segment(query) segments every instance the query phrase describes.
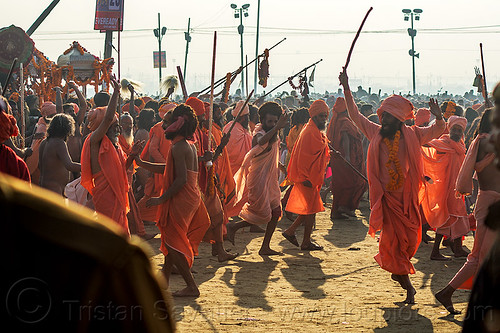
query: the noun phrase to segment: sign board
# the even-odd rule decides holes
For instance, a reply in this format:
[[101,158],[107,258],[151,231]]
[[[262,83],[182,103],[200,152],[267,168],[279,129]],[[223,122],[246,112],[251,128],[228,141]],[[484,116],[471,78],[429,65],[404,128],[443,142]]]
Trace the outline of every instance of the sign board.
[[124,0],[96,0],[96,9],[94,26],[94,30],[107,31],[123,31],[123,6]]
[[[159,56],[159,51],[153,51],[154,68],[158,68],[160,67],[159,64],[160,61]],[[161,51],[161,66],[162,68],[166,68],[166,51]]]

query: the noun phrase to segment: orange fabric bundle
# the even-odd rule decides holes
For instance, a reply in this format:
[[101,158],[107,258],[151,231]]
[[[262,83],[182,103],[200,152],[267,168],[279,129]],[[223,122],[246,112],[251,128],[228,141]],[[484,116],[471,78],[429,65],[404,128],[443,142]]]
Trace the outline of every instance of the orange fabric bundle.
[[196,115],[196,116],[200,116],[204,114],[205,112],[205,107],[203,101],[195,97],[190,97],[186,100],[185,104],[191,106],[193,109]]
[[427,108],[419,108],[416,113],[415,118],[415,125],[417,126],[421,126],[426,123],[429,123],[431,115],[431,113],[429,109]]
[[[99,126],[103,120],[107,109],[107,107],[97,107],[97,108],[90,110],[87,116],[88,123],[88,127],[92,132],[96,130]],[[118,116],[117,118],[116,112],[112,123],[114,123],[118,121]]]
[[165,103],[161,105],[158,111],[158,113],[161,119],[163,119],[166,114],[170,111],[174,109],[178,105],[175,103]]
[[309,113],[311,118],[322,113],[326,113],[328,116],[329,112],[329,108],[325,101],[320,99],[319,100],[315,100],[311,105],[309,109]]
[[2,143],[11,137],[16,137],[19,133],[19,131],[15,117],[2,111],[0,111],[0,144]]
[[[234,176],[241,166],[246,155],[252,147],[252,137],[248,129],[244,128],[241,124],[237,122],[234,127],[232,131],[226,148],[228,155],[231,171]],[[234,120],[226,125],[223,130],[224,134],[228,132],[234,121]]]

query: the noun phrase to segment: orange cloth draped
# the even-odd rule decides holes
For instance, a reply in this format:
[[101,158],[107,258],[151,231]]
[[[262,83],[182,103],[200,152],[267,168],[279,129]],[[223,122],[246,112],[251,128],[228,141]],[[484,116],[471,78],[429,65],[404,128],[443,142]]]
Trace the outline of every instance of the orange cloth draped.
[[[279,139],[274,142],[254,146],[246,155],[241,167],[235,175],[234,178],[236,182],[236,192],[235,205],[228,210],[230,216],[234,216],[238,215],[244,220],[252,224],[265,224],[269,222],[274,215],[281,214],[280,190],[278,180]],[[265,135],[266,132],[262,129],[262,125],[258,124],[255,129],[255,134],[259,134]]]
[[[241,124],[237,122],[231,132],[230,137],[228,143],[226,147],[233,176],[234,176],[241,166],[242,163],[245,156],[252,147],[252,137],[249,130],[245,129]],[[234,121],[231,121],[224,127],[223,132],[226,134]]]
[[23,159],[16,155],[14,151],[9,147],[3,144],[0,144],[0,172],[5,173],[23,180],[30,182],[31,180],[29,171],[27,166]]
[[450,139],[449,135],[446,134],[439,138],[428,143],[429,148],[423,147],[424,174],[432,179],[433,183],[426,186],[426,191],[422,193],[423,198],[422,207],[426,219],[431,227],[436,228],[438,233],[451,237],[451,239],[455,239],[464,235],[469,231],[470,227],[463,197],[456,195],[455,186],[461,166],[465,158],[466,149],[463,140],[456,142]]
[[359,112],[350,91],[345,91],[346,102],[350,117],[363,134],[370,140],[367,158],[367,174],[369,182],[370,202],[371,209],[369,233],[373,238],[377,231],[381,230],[379,242],[379,253],[374,257],[378,264],[385,270],[398,275],[414,274],[415,270],[410,260],[416,252],[421,239],[421,220],[419,210],[419,192],[423,184],[424,177],[420,146],[441,135],[445,127],[444,121],[437,121],[433,126],[421,128],[414,126],[410,127],[402,125],[399,145],[398,156],[405,179],[402,187],[396,191],[389,191],[385,188],[391,179],[385,165],[389,158],[389,150],[383,142],[379,133],[381,126],[369,120]]
[[[198,187],[198,173],[190,170],[187,170],[187,181],[183,188],[163,204],[159,206],[158,213],[158,220],[157,225],[161,233],[161,245],[160,249],[165,256],[169,254],[167,246],[183,254],[191,267],[195,257],[198,253],[198,248],[206,232],[210,225],[210,220]],[[168,153],[164,175],[162,194],[170,187],[174,180],[175,176],[175,171],[172,154]],[[178,142],[180,137],[177,137],[171,144]]]
[[[362,196],[366,189],[367,184],[361,177],[352,170],[342,158],[335,154],[332,154],[330,161],[332,172],[331,188],[333,196],[333,210],[338,209],[340,207],[344,207],[352,211],[358,208]],[[343,157],[349,157],[350,163],[361,173],[365,174],[365,170],[364,166],[365,160],[363,154],[362,136],[355,125],[346,114],[344,115],[340,113],[334,112],[327,131],[327,136],[330,141],[333,148],[340,152]],[[345,138],[344,134],[348,136],[350,152],[344,151],[343,139]]]
[[86,139],[83,145],[81,157],[81,185],[86,188],[92,196],[96,211],[109,217],[119,224],[127,234],[129,234],[127,218],[127,214],[129,211],[129,203],[128,192],[129,186],[125,167],[126,157],[120,146],[115,147],[106,134],[101,141],[99,151],[98,162],[102,170],[96,174],[92,174],[91,166],[90,145],[90,134]]
[[[294,184],[285,210],[294,213],[302,215],[309,215],[324,211],[323,203],[320,196],[320,192],[324,179],[325,171],[329,161],[329,156],[328,139],[324,133],[320,131],[311,118],[300,134],[298,139],[294,146],[288,167],[288,177]],[[312,188],[305,187],[302,183],[307,180],[311,182]]]
[[[30,172],[31,176],[31,180],[33,184],[39,184],[40,172],[38,165],[39,165],[39,149],[40,145],[44,138],[40,139],[32,140],[31,150],[32,148],[32,154],[26,158],[26,163]],[[45,135],[47,130],[48,125],[46,122],[44,117],[40,117],[36,126],[35,134],[42,133]]]
[[[225,203],[234,196],[235,188],[236,187],[233,174],[228,151],[226,146],[219,157],[216,161],[216,172],[218,176],[219,186],[222,191],[224,191],[223,196],[223,204]],[[217,146],[221,144],[221,140],[223,135],[221,130],[217,124],[213,124],[213,134],[214,142]]]
[[[166,139],[162,125],[163,122],[159,122],[151,128],[149,135],[149,139],[141,154],[141,159],[147,161],[158,163],[165,163],[167,157],[170,151],[171,145],[171,141]],[[149,177],[145,185],[144,195],[138,203],[139,210],[144,220],[157,222],[157,207],[146,207],[146,203],[149,198],[161,196],[160,195],[163,184],[163,174],[155,173],[150,177]]]

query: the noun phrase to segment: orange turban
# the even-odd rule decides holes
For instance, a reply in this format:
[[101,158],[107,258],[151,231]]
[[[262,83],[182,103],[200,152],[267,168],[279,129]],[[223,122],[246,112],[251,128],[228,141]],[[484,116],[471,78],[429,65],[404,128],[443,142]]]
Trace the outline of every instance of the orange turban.
[[380,120],[383,112],[387,112],[402,122],[409,119],[413,119],[413,111],[414,107],[412,103],[404,97],[397,95],[391,95],[383,101],[377,112]]
[[138,107],[141,111],[144,107],[146,103],[145,102],[143,98],[142,97],[138,99],[141,103]]
[[[233,117],[236,117],[243,106],[244,103],[246,103],[242,100],[241,100],[237,102],[234,108],[231,113]],[[248,103],[243,110],[240,115],[241,116],[248,114],[249,114],[249,110]]]
[[174,109],[177,105],[178,104],[171,102],[173,103],[166,103],[161,105],[158,111],[160,118],[163,119],[165,115],[166,114],[170,111]]
[[3,111],[0,111],[0,143],[2,143],[11,137],[14,137],[18,135],[19,131],[16,123],[16,119],[11,115]]
[[416,126],[420,126],[426,123],[429,123],[431,115],[431,113],[429,109],[427,108],[419,108],[416,113],[415,118],[415,124]]
[[309,109],[309,114],[311,118],[317,115],[324,113],[328,115],[329,113],[329,108],[325,101],[321,99],[318,99],[312,103]]
[[[88,121],[88,127],[91,131],[95,131],[99,126],[103,120],[106,112],[107,111],[107,107],[97,107],[97,108],[90,110],[87,117]],[[116,112],[112,123],[114,123],[118,121],[118,116],[117,118]]]
[[455,125],[461,126],[464,131],[467,125],[467,119],[463,117],[453,115],[448,119],[448,123],[447,125],[449,130]]
[[149,103],[148,102],[153,100],[152,98],[148,96],[144,96],[143,98],[142,96],[142,99],[144,103],[145,104]]
[[[122,112],[129,112],[129,109],[130,103],[127,102],[127,103],[123,105],[122,110]],[[138,114],[139,114],[141,110],[142,109],[140,109],[136,106],[134,104],[134,109],[137,115]]]
[[339,113],[343,112],[347,110],[345,99],[342,97],[338,97],[336,100],[334,105],[332,109],[334,112]]
[[40,112],[43,117],[49,117],[55,114],[56,114],[56,106],[54,103],[50,102],[46,102],[42,104]]
[[196,115],[196,116],[200,116],[204,114],[205,113],[205,109],[204,104],[201,100],[195,97],[190,97],[186,100],[185,104],[191,106],[194,111]]

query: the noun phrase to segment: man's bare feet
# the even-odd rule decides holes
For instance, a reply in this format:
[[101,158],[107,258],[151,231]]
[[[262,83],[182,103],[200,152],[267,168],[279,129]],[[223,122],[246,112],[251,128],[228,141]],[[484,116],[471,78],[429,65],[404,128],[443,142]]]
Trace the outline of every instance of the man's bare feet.
[[432,260],[441,261],[448,261],[452,259],[449,257],[443,256],[442,254],[438,253],[431,253],[430,259]]
[[225,251],[222,253],[218,253],[218,260],[219,262],[223,262],[235,259],[239,254],[240,253],[233,254]]
[[448,310],[450,314],[460,314],[461,312],[454,309],[453,302],[452,304],[451,294],[447,293],[444,289],[435,294],[436,299]]
[[281,252],[275,251],[268,247],[266,248],[261,248],[259,252],[259,255],[265,256],[276,255],[281,255]]
[[404,286],[400,275],[392,274],[391,275],[391,279],[399,283],[402,288],[404,289]]
[[173,293],[172,294],[173,297],[199,297],[200,295],[199,289],[196,287],[187,287],[183,289]]
[[466,257],[470,254],[461,247],[459,248],[458,249],[454,251],[454,257],[458,258],[462,257]]
[[434,240],[434,238],[430,236],[426,233],[422,233],[422,241],[427,244],[429,243],[427,242]]
[[250,226],[250,232],[253,233],[265,233],[265,230],[260,227],[257,225],[254,225]]
[[414,295],[416,294],[416,290],[412,287],[408,289],[407,290],[407,297],[403,302],[407,304],[415,304],[415,302]]

